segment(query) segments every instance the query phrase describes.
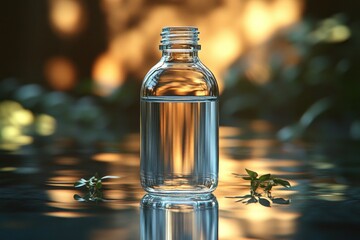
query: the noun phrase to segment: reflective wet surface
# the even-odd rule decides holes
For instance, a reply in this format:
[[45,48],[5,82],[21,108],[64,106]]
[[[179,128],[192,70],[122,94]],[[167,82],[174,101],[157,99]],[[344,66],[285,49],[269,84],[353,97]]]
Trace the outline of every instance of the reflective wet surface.
[[[357,239],[360,232],[360,163],[360,149],[358,143],[328,141],[321,143],[300,142],[282,143],[276,140],[274,127],[266,121],[253,121],[232,126],[220,128],[220,160],[219,185],[213,196],[202,199],[183,199],[155,198],[148,195],[140,188],[139,175],[139,134],[128,135],[120,142],[103,144],[92,149],[74,146],[65,140],[59,140],[53,145],[27,145],[16,151],[0,151],[0,239],[232,239]],[[233,197],[249,194],[249,184],[244,180],[234,177],[233,173],[245,174],[245,167],[261,174],[271,173],[290,182],[292,188],[275,187],[272,192],[273,196],[291,200],[291,204],[273,204],[269,207],[265,207],[258,203],[245,204]],[[81,202],[74,200],[74,194],[82,195],[86,193],[85,189],[75,188],[73,184],[82,177],[88,179],[96,173],[100,176],[110,175],[121,176],[117,179],[104,179],[103,184],[103,202]]]
[[198,239],[209,240],[218,239],[218,203],[215,196],[212,195],[198,199],[194,198],[189,198],[158,197],[149,195],[145,195],[141,202],[140,229],[141,227],[141,239]]

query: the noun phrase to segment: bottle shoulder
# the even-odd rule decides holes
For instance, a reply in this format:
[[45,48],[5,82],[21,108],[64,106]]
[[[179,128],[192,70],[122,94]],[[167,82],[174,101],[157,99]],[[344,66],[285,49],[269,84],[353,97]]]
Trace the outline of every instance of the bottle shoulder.
[[141,97],[152,96],[213,96],[217,97],[219,93],[217,83],[215,78],[211,71],[204,66],[200,61],[181,63],[177,63],[161,62],[161,61],[153,67],[146,75],[143,82],[141,90]]

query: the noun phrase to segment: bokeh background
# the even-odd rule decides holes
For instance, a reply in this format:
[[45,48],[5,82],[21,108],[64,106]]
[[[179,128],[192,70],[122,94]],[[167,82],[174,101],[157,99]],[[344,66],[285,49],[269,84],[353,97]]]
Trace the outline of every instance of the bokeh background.
[[[218,216],[213,218],[201,217],[197,220],[218,225],[219,239],[358,239],[360,222],[360,67],[360,31],[359,4],[353,0],[87,0],[2,0],[0,4],[0,239],[138,239],[142,229],[139,203],[144,194],[139,182],[139,96],[141,83],[145,74],[162,56],[158,48],[162,27],[173,25],[192,25],[199,27],[201,44],[200,59],[214,72],[220,87],[220,129],[219,134],[220,182],[215,194],[219,202]],[[291,199],[291,204],[285,206],[273,204],[270,209],[258,204],[245,205],[230,196],[249,194],[249,184],[234,177],[233,173],[245,174],[245,167],[263,174],[269,173],[288,180],[292,187],[288,189],[277,187],[273,196]],[[88,179],[97,172],[99,176],[110,175],[121,176],[118,180],[110,179],[104,183],[104,201],[98,204],[79,202],[73,199],[74,194],[84,195],[83,189],[74,189],[74,183],[81,178]],[[154,229],[171,229],[171,224],[163,225],[154,213]]]
[[0,9],[1,23],[0,54],[0,149],[12,151],[30,144],[51,144],[55,141],[69,141],[79,147],[92,148],[102,142],[118,141],[126,134],[139,131],[139,89],[144,75],[162,56],[158,49],[161,27],[173,25],[193,25],[200,29],[201,59],[214,73],[217,78],[221,92],[220,124],[227,126],[237,126],[241,121],[256,120],[254,124],[259,128],[274,127],[278,139],[282,141],[295,141],[299,139],[335,141],[358,141],[360,137],[360,70],[357,66],[360,59],[360,25],[354,1],[256,0],[200,0],[196,1],[160,0],[151,1],[143,0],[66,0],[20,1],[2,1]]

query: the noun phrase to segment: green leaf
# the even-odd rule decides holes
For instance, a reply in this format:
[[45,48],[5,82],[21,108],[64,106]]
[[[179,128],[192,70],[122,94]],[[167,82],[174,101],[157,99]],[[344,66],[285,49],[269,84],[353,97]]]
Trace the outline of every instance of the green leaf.
[[98,181],[96,184],[96,189],[99,190],[102,188],[102,184],[101,181]]
[[257,181],[251,181],[251,189],[255,192],[259,186],[259,182]]
[[255,179],[258,175],[259,174],[255,172],[248,169],[245,169],[249,176],[253,179]]
[[97,178],[93,176],[93,178],[92,176],[89,180],[90,186],[95,185],[93,184],[97,182]]
[[83,198],[84,200],[88,202],[88,201],[92,201],[90,200],[91,198],[91,196],[88,192]]
[[105,176],[101,178],[101,180],[106,179],[116,179],[121,177],[118,176]]
[[242,179],[247,180],[251,180],[251,177],[242,177]]
[[260,182],[263,182],[268,180],[271,179],[271,174],[267,174],[260,176],[259,179]]
[[273,181],[277,184],[281,185],[287,188],[290,188],[291,186],[289,182],[285,180],[277,178],[273,179]]
[[74,199],[80,202],[82,202],[86,201],[86,200],[77,194],[76,194],[72,197],[74,197]]
[[74,183],[74,185],[75,188],[78,188],[86,185],[86,182],[84,182],[80,180]]

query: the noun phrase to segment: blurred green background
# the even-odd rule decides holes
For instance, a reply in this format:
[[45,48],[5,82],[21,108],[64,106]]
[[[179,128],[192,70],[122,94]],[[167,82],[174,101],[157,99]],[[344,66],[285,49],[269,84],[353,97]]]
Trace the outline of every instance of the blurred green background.
[[126,134],[139,131],[139,92],[142,79],[151,66],[159,60],[161,53],[158,49],[161,27],[172,25],[194,25],[199,27],[201,48],[200,59],[216,74],[221,90],[220,125],[237,126],[243,121],[260,120],[273,125],[278,139],[282,141],[296,141],[300,139],[329,142],[360,141],[360,71],[357,65],[360,61],[360,25],[354,1],[250,0],[151,1],[141,0],[128,1],[120,0],[68,0],[22,1],[2,1],[0,11],[0,54],[0,150],[5,151],[16,151],[29,144],[42,147],[50,145],[95,148],[105,142],[117,142]]

